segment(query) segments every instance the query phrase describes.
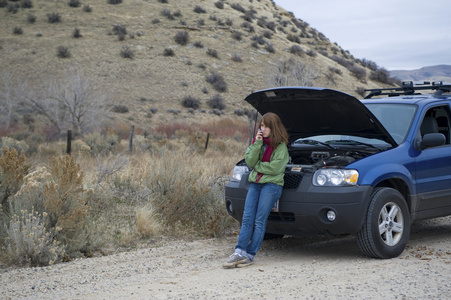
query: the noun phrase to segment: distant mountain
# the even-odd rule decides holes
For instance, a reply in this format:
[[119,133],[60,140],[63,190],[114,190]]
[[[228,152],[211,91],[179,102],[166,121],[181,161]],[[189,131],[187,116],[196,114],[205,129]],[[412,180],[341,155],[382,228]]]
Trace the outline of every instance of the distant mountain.
[[414,81],[442,81],[450,83],[451,81],[451,65],[438,65],[434,66],[429,66],[414,70],[396,70],[390,71],[390,76],[398,78],[403,81],[411,80]]

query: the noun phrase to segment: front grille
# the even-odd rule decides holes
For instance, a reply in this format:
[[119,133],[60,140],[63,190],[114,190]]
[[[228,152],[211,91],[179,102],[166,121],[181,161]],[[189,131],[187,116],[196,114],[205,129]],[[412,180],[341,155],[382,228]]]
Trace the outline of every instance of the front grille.
[[302,179],[302,176],[304,175],[297,173],[299,174],[293,173],[285,173],[284,180],[284,184],[283,188],[286,189],[296,189],[299,185]]

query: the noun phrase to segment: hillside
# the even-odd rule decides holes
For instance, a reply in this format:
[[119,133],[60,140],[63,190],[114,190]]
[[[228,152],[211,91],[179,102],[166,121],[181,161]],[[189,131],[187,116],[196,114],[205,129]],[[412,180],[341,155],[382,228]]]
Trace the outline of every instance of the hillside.
[[407,80],[418,81],[436,81],[451,82],[451,65],[437,65],[435,66],[429,66],[414,70],[396,70],[390,71],[391,76],[398,78],[403,81]]
[[[45,97],[50,82],[64,77],[69,67],[75,67],[97,92],[106,96],[109,104],[120,108],[109,117],[109,124],[131,124],[148,129],[169,121],[186,120],[197,122],[225,117],[237,118],[237,112],[249,108],[242,100],[253,91],[274,86],[269,77],[280,74],[280,62],[284,62],[284,69],[296,64],[302,66],[301,77],[314,85],[336,89],[358,96],[357,89],[388,86],[368,79],[371,71],[349,53],[330,41],[297,16],[293,15],[269,0],[234,0],[230,1],[178,0],[126,0],[116,5],[107,4],[112,1],[87,0],[75,1],[47,0],[18,2],[0,1],[8,4],[0,9],[0,65],[3,73],[14,74],[16,80],[27,83],[28,97]],[[213,110],[207,103],[217,93],[226,107]],[[200,106],[189,110],[181,104],[183,99],[188,96],[199,101]],[[210,75],[220,77],[222,85],[219,91],[205,79]],[[25,115],[34,111],[18,110],[16,120],[20,125]],[[58,58],[58,49],[61,45],[71,57]],[[14,7],[26,2],[32,2],[32,8]],[[298,84],[292,80],[289,85]],[[281,74],[289,78],[291,74]]]

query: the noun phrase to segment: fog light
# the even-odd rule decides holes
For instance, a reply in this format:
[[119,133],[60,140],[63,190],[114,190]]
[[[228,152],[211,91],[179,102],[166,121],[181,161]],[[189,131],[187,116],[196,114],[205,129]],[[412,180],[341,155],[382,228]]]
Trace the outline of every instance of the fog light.
[[336,215],[334,211],[330,210],[327,213],[327,219],[332,222],[333,221],[336,219]]
[[228,211],[231,213],[233,213],[233,209],[232,204],[230,201],[228,204]]

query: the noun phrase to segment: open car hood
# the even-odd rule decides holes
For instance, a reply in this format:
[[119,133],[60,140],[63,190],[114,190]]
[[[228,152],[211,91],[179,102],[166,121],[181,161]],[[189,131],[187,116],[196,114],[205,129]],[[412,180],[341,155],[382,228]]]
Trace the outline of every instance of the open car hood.
[[262,115],[268,112],[276,113],[281,119],[290,135],[290,141],[310,136],[321,135],[349,135],[383,140],[394,147],[398,145],[373,114],[356,98],[350,95],[334,90],[322,88],[304,87],[282,87],[258,91],[251,94],[244,99],[249,103]]

